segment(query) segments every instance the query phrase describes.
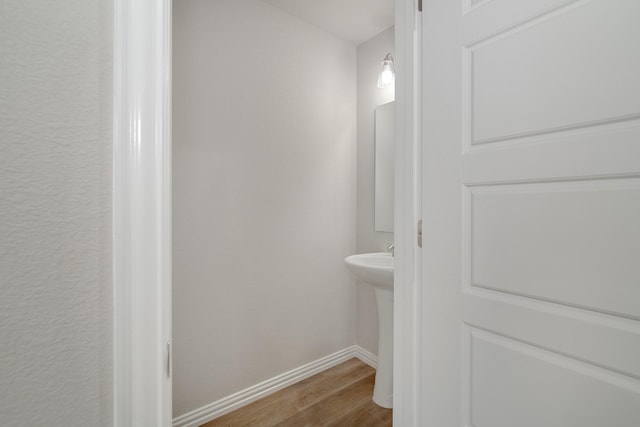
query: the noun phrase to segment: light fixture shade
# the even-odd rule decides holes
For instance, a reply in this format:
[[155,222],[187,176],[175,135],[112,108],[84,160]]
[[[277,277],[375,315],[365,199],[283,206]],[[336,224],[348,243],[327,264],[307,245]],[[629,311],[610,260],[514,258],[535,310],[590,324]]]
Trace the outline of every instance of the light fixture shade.
[[394,63],[393,56],[389,52],[383,60],[381,64],[382,68],[379,74],[377,86],[379,88],[383,88],[393,83],[395,78]]

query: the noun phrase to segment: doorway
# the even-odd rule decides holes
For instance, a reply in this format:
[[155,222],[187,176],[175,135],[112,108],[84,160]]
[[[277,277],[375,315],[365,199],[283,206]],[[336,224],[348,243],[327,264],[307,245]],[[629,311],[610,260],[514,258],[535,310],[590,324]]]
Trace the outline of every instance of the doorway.
[[[166,415],[160,415],[168,406],[160,403],[171,393],[169,384],[147,388],[160,373],[165,376],[171,364],[168,345],[170,334],[167,283],[166,257],[170,234],[167,227],[171,217],[161,207],[171,200],[167,195],[167,172],[170,172],[169,118],[170,94],[165,90],[170,68],[167,61],[168,54],[170,3],[130,6],[126,2],[117,4],[116,44],[121,50],[116,61],[116,73],[122,80],[116,79],[117,106],[117,127],[123,131],[115,136],[122,143],[121,157],[114,159],[115,168],[127,171],[124,180],[115,184],[114,193],[123,200],[114,209],[116,217],[123,216],[115,225],[116,233],[125,225],[141,221],[152,231],[138,235],[135,245],[123,237],[123,245],[129,250],[115,248],[116,256],[121,264],[122,279],[116,279],[116,288],[123,297],[122,301],[116,299],[119,323],[116,328],[116,412],[120,420],[132,417],[156,425],[166,425]],[[403,49],[407,52],[397,52],[399,61],[403,56],[413,58],[415,11],[413,1],[396,5],[403,13],[395,32],[405,31]],[[410,96],[414,70],[412,66],[398,72],[409,76],[401,90],[412,112],[415,103]],[[134,310],[132,303],[137,297],[140,304],[148,304],[147,298],[158,303],[149,308],[146,319]],[[401,129],[413,136],[413,119],[403,119]],[[150,390],[156,390],[153,394],[157,399],[148,399]],[[147,176],[139,175],[141,168],[146,168]],[[408,342],[406,334],[403,340],[397,350]],[[161,417],[165,422],[156,422],[159,418],[144,418],[147,416]],[[139,133],[131,133],[130,129],[141,129]],[[165,64],[160,67],[150,67],[150,64]],[[131,337],[148,337],[137,341]],[[159,134],[150,129],[163,129]],[[143,151],[130,150],[136,146]],[[137,347],[145,343],[145,349]],[[125,259],[140,261],[134,263]],[[121,216],[117,209],[124,211]],[[399,157],[407,161],[407,156]]]

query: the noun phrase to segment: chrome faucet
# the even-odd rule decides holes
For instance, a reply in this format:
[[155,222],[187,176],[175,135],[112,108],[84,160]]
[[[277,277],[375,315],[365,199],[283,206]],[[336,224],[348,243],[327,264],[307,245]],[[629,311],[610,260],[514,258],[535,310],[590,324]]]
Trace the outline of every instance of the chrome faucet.
[[388,244],[387,248],[387,252],[390,252],[392,257],[394,256],[395,246],[396,245],[392,242],[387,242]]

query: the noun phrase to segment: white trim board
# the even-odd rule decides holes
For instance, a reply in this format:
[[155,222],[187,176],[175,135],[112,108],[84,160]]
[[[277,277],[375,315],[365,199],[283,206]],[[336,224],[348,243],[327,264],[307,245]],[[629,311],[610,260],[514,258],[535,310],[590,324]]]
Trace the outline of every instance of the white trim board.
[[170,376],[171,302],[171,40],[171,0],[115,0],[114,5],[113,155],[113,425],[120,427],[150,426],[167,427],[171,425],[172,382]]
[[394,239],[396,246],[394,266],[394,321],[393,424],[399,426],[420,426],[420,375],[421,358],[420,327],[421,275],[420,250],[417,246],[417,224],[421,216],[421,104],[421,76],[422,72],[421,49],[421,13],[417,12],[416,0],[396,0],[395,5],[396,114],[395,189]]
[[280,390],[355,357],[374,368],[377,366],[377,356],[356,345],[347,348],[277,376],[187,413],[177,417],[173,421],[173,427],[196,427]]

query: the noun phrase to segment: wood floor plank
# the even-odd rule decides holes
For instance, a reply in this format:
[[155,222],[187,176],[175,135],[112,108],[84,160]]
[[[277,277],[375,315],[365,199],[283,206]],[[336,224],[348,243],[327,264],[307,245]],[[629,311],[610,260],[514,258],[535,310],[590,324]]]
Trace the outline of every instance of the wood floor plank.
[[354,408],[360,407],[370,402],[373,390],[375,375],[370,375],[347,388],[340,390],[318,403],[308,409],[309,411],[317,413],[325,422],[328,425],[349,413]]
[[322,418],[318,416],[318,414],[309,412],[307,411],[303,411],[274,425],[273,427],[312,427],[321,426],[325,425]]
[[343,367],[339,365],[335,371],[332,369],[319,374],[308,383],[304,390],[300,390],[293,403],[298,410],[304,410],[324,399],[328,396],[349,386],[365,378],[375,374],[375,370],[357,359],[352,359],[359,363],[351,363],[348,369],[342,369]]
[[287,400],[293,397],[294,393],[293,390],[285,389],[252,403],[203,425],[202,427],[232,427],[267,426],[272,425],[297,413],[299,411],[294,407],[287,404]]
[[316,426],[328,426],[343,417],[355,408],[361,407],[367,404],[370,399],[373,388],[374,379],[374,375],[370,375],[348,387],[338,391],[328,396],[322,400],[289,418],[282,423],[277,425],[278,427],[286,425],[302,425],[307,420],[311,419],[318,420]]
[[391,426],[391,411],[377,406],[371,400],[375,378],[375,370],[361,361],[354,358],[257,401],[205,424],[200,427],[287,427],[343,425],[362,426]]
[[216,427],[232,425],[234,427],[240,427],[257,425],[266,426],[274,425],[279,422],[314,404],[336,390],[345,387],[375,370],[357,359],[352,359],[333,368],[315,375],[237,410],[203,425],[207,427]]
[[367,409],[375,416],[385,423],[390,426],[392,422],[393,417],[392,413],[392,409],[384,408],[377,405],[372,401],[371,401]]
[[327,426],[329,427],[380,427],[391,425],[382,421],[382,420],[371,413],[365,405],[364,407],[360,407],[353,410],[344,416],[332,423]]

